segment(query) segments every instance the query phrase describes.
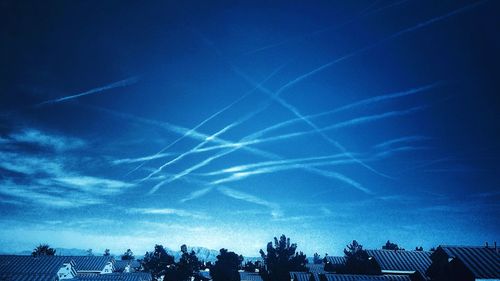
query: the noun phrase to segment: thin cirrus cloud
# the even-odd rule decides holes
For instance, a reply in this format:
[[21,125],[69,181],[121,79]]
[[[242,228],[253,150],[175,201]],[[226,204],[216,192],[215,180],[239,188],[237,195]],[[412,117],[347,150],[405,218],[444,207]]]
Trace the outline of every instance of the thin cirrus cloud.
[[31,144],[46,148],[52,149],[58,151],[64,151],[76,149],[85,146],[85,142],[79,139],[68,137],[45,133],[33,128],[28,128],[30,129],[25,129],[19,132],[15,132],[9,136],[9,139],[5,139],[4,143],[17,144]]
[[167,208],[134,208],[127,211],[128,212],[133,214],[154,215],[176,216],[181,217],[186,217],[196,219],[205,219],[209,218],[209,216],[205,214],[198,212],[187,211],[183,209]]
[[[80,139],[54,134],[49,134],[36,129],[30,128],[17,132],[13,132],[6,137],[9,145],[0,147],[0,170],[4,170],[1,185],[0,194],[8,198],[2,198],[3,203],[34,204],[52,208],[72,208],[106,203],[109,197],[123,192],[134,185],[117,180],[92,176],[81,170],[76,170],[74,163],[78,163],[79,159],[77,152],[87,143]],[[29,144],[38,149],[24,149],[25,144]]]

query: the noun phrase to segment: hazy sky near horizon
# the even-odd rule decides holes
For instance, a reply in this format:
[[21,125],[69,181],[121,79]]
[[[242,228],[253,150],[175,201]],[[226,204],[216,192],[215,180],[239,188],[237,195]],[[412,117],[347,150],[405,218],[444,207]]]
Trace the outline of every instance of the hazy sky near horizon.
[[2,1],[1,6],[0,163],[0,252],[28,250],[43,242],[55,247],[94,249],[95,254],[107,248],[118,254],[130,247],[137,255],[153,248],[155,242],[177,250],[181,244],[218,249],[222,247],[253,257],[275,236],[286,234],[307,254],[320,253],[340,254],[346,244],[355,239],[368,248],[378,248],[389,239],[408,249],[421,245],[427,248],[441,244],[480,244],[498,239],[500,211],[500,156],[499,38],[500,14],[498,1],[369,1],[103,1]]

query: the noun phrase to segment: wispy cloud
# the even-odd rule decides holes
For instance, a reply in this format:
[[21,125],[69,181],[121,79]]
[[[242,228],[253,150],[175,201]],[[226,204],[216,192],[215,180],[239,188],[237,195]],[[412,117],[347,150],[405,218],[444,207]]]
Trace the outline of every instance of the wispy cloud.
[[223,194],[229,197],[236,199],[263,206],[271,210],[271,217],[276,218],[280,217],[284,214],[278,204],[270,202],[266,200],[250,194],[232,189],[227,187],[218,187],[217,190]]
[[[74,164],[79,162],[80,157],[75,153],[85,142],[79,139],[45,133],[35,129],[26,129],[20,132],[13,132],[8,137],[10,147],[0,147],[0,168],[9,172],[2,175],[2,188],[0,193],[12,197],[11,201],[18,201],[23,204],[39,204],[43,206],[57,208],[71,208],[97,204],[105,204],[110,197],[124,192],[135,184],[89,175],[83,170],[78,169]],[[23,147],[27,143],[37,149]],[[50,147],[52,149],[44,150],[38,148]]]
[[197,212],[187,211],[182,209],[166,208],[133,208],[127,211],[127,212],[136,214],[151,215],[159,215],[172,216],[187,217],[197,219],[205,219],[209,218],[209,216],[205,214]]
[[39,107],[51,104],[53,104],[66,101],[73,99],[79,98],[84,96],[96,94],[109,90],[116,88],[124,87],[132,85],[138,82],[139,81],[139,77],[135,76],[129,78],[112,83],[111,83],[107,85],[95,88],[92,89],[84,92],[63,97],[42,102],[36,105],[36,107]]
[[133,187],[135,184],[128,183],[121,181],[108,179],[89,176],[83,176],[79,175],[77,176],[73,176],[57,177],[51,180],[62,185],[79,189],[79,190],[91,192],[99,194],[114,194],[123,192],[127,188]]
[[54,194],[59,192],[56,187],[50,186],[24,185],[7,180],[0,182],[1,187],[0,193],[4,195],[12,197],[21,204],[25,204],[27,205],[34,204],[38,206],[44,206],[52,208],[73,208],[99,204],[103,204],[104,200],[97,197],[77,192],[72,192],[68,194]]
[[4,142],[12,144],[31,144],[52,149],[59,151],[64,151],[76,149],[85,146],[85,142],[79,139],[68,137],[52,134],[48,134],[35,129],[29,128],[30,129],[25,129],[19,132],[15,132],[9,136],[9,139],[5,139]]

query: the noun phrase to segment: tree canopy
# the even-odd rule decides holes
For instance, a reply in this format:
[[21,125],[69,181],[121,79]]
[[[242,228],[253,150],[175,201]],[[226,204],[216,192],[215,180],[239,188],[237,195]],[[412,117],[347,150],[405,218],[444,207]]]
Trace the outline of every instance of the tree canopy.
[[374,275],[381,274],[381,270],[379,266],[373,258],[369,257],[368,253],[364,250],[362,245],[355,240],[344,249],[344,253],[346,258],[346,262],[343,267],[339,268],[338,273],[349,274],[359,274]]
[[35,248],[32,253],[32,256],[54,256],[56,252],[57,251],[53,248],[52,248],[47,244],[41,244]]
[[165,274],[168,267],[169,266],[174,264],[174,257],[168,254],[162,245],[156,244],[153,252],[146,252],[142,261],[142,265],[145,271],[150,272],[155,280],[158,280],[161,276]]
[[306,264],[308,263],[306,255],[301,252],[296,252],[297,244],[293,243],[290,243],[290,238],[288,238],[284,235],[282,235],[279,240],[275,236],[274,241],[274,246],[272,242],[267,243],[267,255],[261,248],[260,253],[262,258],[267,268],[267,274],[269,275],[269,279],[273,281],[287,281],[290,279],[289,272],[294,271],[307,271]]
[[130,250],[132,249],[127,249],[121,257],[121,260],[131,260],[135,259],[134,253]]
[[233,252],[230,252],[226,249],[220,249],[220,253],[217,257],[217,260],[211,270],[211,275],[214,281],[240,281],[240,276],[238,270],[240,267],[243,260],[242,256],[240,256]]
[[382,249],[387,250],[404,250],[404,249],[399,247],[398,244],[394,243],[392,243],[388,240],[385,245],[382,246]]

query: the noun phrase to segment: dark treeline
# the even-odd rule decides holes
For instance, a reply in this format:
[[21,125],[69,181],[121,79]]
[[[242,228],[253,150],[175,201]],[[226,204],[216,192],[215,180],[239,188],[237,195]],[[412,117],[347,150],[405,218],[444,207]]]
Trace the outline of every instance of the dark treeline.
[[[308,257],[301,252],[297,251],[297,244],[292,242],[284,234],[280,238],[275,237],[273,241],[268,243],[265,251],[261,249],[260,254],[262,261],[248,261],[244,263],[244,257],[224,248],[219,251],[217,259],[214,263],[199,260],[194,251],[189,252],[186,245],[182,245],[180,259],[176,262],[174,256],[170,255],[162,245],[155,245],[153,251],[148,251],[140,261],[141,266],[138,270],[151,273],[154,280],[159,280],[170,281],[205,280],[200,271],[209,271],[213,281],[240,281],[239,271],[256,272],[266,281],[290,281],[289,272],[307,272]],[[313,264],[324,264],[325,271],[348,274],[361,274],[376,275],[381,274],[381,270],[377,263],[370,259],[368,254],[356,240],[347,246],[344,250],[345,263],[332,265],[327,259],[328,253],[322,258],[316,252],[313,257]],[[32,256],[55,255],[56,250],[45,244],[41,244],[33,250]],[[394,243],[388,241],[381,249],[390,250],[405,250]],[[131,260],[135,259],[134,253],[128,248],[121,256],[121,260]],[[103,256],[110,256],[110,250],[106,249]],[[423,247],[416,247],[416,251],[422,251]],[[88,252],[92,255],[90,248]]]

